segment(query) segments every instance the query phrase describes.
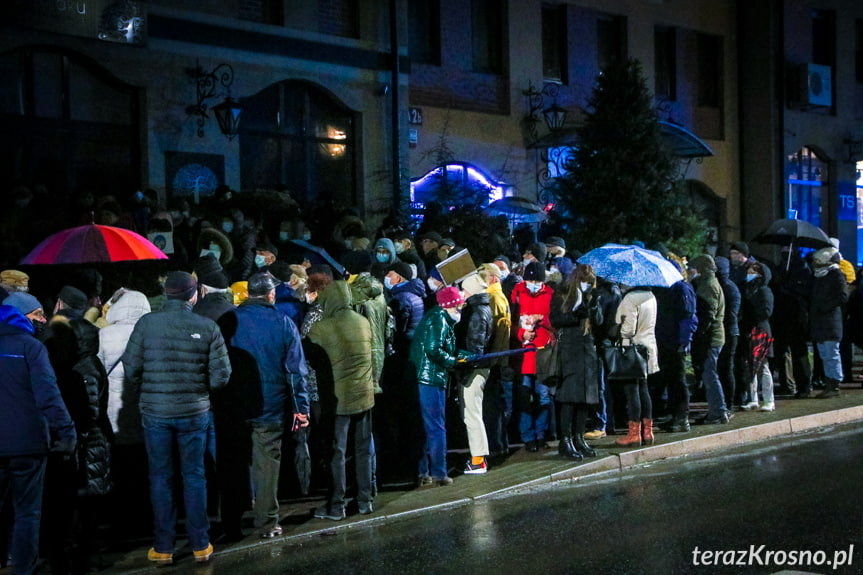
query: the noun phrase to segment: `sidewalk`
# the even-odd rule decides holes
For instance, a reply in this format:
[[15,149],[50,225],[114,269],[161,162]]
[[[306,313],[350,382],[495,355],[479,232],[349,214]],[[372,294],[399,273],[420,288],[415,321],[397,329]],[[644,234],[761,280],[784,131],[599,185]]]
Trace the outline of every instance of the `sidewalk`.
[[[656,433],[655,445],[634,449],[614,446],[615,435],[591,443],[598,451],[598,457],[575,463],[557,456],[556,442],[547,450],[535,454],[514,446],[508,456],[491,462],[488,474],[468,476],[453,471],[454,483],[447,487],[415,488],[411,485],[383,485],[374,503],[375,512],[365,516],[354,514],[339,522],[312,518],[312,510],[324,500],[322,496],[283,501],[281,505],[283,536],[272,540],[259,540],[252,534],[235,543],[214,542],[216,552],[211,561],[218,561],[220,555],[289,539],[309,537],[345,529],[359,528],[434,510],[464,505],[508,491],[561,480],[574,481],[597,472],[618,472],[638,464],[671,457],[702,453],[833,425],[863,420],[863,391],[859,384],[843,384],[840,398],[800,400],[779,396],[773,413],[739,412],[726,425],[694,425],[689,433]],[[128,573],[153,569],[145,557],[151,540],[117,542],[103,551],[104,573]],[[177,540],[175,563],[193,565],[191,551],[183,540]],[[707,409],[705,404],[693,404],[694,411]],[[468,454],[457,455],[453,461],[466,461]]]

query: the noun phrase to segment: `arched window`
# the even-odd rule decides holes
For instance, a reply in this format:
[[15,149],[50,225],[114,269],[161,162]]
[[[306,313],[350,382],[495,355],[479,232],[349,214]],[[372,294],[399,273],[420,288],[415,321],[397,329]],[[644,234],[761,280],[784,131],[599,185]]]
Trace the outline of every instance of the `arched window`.
[[829,167],[826,161],[820,158],[811,148],[804,147],[788,156],[786,166],[787,195],[786,200],[790,218],[795,218],[807,221],[822,228],[822,210],[827,198],[827,192],[830,181],[829,174]]
[[240,132],[242,189],[287,189],[300,204],[331,201],[343,205],[352,206],[357,204],[356,175],[355,114],[325,90],[303,81],[284,81],[269,87],[254,96],[243,100],[244,108]]

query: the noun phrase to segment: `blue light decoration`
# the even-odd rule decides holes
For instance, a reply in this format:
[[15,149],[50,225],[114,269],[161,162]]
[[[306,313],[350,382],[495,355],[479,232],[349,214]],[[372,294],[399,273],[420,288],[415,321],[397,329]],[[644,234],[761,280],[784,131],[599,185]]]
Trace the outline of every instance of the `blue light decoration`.
[[451,181],[462,181],[462,185],[466,188],[480,186],[489,189],[489,202],[503,198],[509,185],[495,180],[478,168],[468,163],[456,162],[435,168],[419,178],[412,180],[410,186],[410,196],[412,204],[419,204],[420,209],[430,200],[436,186],[441,178],[445,177]]

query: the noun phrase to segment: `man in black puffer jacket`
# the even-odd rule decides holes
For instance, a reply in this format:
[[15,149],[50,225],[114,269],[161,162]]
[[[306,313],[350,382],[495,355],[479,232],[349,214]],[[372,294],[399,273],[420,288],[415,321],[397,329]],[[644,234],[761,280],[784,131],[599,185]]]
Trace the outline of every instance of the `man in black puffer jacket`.
[[[486,458],[489,453],[488,439],[483,419],[482,409],[485,385],[489,377],[490,369],[487,365],[476,365],[460,375],[459,400],[462,419],[465,424],[471,457],[464,470],[464,474],[484,474],[487,470]],[[461,283],[466,303],[461,321],[456,324],[455,331],[457,347],[475,355],[486,353],[493,334],[493,321],[489,295],[486,291],[488,286],[478,274],[472,274]]]
[[138,321],[130,337],[123,359],[126,378],[134,385],[140,386],[140,408],[149,463],[150,489],[154,515],[155,537],[154,547],[149,550],[148,559],[157,563],[172,563],[177,516],[173,490],[176,447],[180,459],[186,516],[186,527],[195,559],[200,562],[208,560],[214,549],[209,541],[204,456],[210,422],[210,391],[227,385],[231,370],[226,344],[216,322],[191,312],[197,300],[196,282],[190,274],[180,271],[169,273],[165,285],[166,303],[160,311],[147,314]]

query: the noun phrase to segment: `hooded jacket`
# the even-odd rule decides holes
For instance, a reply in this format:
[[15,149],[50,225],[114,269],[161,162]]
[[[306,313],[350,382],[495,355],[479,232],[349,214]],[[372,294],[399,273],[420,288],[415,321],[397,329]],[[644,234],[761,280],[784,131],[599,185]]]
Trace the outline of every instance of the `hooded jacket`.
[[33,336],[34,329],[29,320],[16,309],[10,306],[0,306],[0,373],[4,374],[0,382],[0,457],[12,457],[47,454],[53,440],[75,440],[76,429],[63,401],[44,345]]
[[712,348],[721,347],[725,341],[724,319],[725,315],[725,303],[723,291],[715,275],[716,267],[712,256],[706,255],[701,255],[692,260],[691,266],[698,270],[699,276],[693,281],[697,298],[696,303],[698,319],[698,326],[693,339],[694,343]]
[[[748,339],[753,328],[766,332],[768,338],[772,338],[771,324],[770,320],[774,310],[774,292],[768,287],[772,276],[770,270],[767,266],[762,266],[763,276],[750,281],[745,281],[740,316],[740,326],[744,337]],[[771,345],[768,357],[773,357]]]
[[382,283],[368,273],[363,273],[358,275],[350,285],[351,298],[352,302],[351,307],[369,321],[372,334],[372,342],[371,355],[376,392],[380,392],[380,385],[386,351],[387,339],[392,337],[390,323],[391,313],[384,296]]
[[809,310],[810,328],[810,335],[813,341],[817,343],[828,341],[841,341],[843,334],[843,307],[848,299],[845,276],[836,264],[831,264],[826,274],[819,277],[817,273],[813,279]]
[[138,388],[124,385],[125,374],[121,359],[127,343],[137,321],[144,315],[150,312],[150,305],[146,295],[137,291],[127,291],[109,309],[105,317],[107,325],[99,331],[99,349],[98,356],[108,373],[108,392],[107,415],[112,427],[116,444],[143,444],[139,406]]
[[393,287],[390,291],[389,305],[395,320],[395,337],[394,344],[396,351],[404,351],[408,349],[413,338],[415,331],[423,317],[425,311],[423,299],[427,293],[421,279],[416,278]]
[[324,289],[319,291],[317,301],[322,307],[322,319],[312,325],[307,336],[310,341],[323,349],[328,357],[332,373],[336,403],[335,414],[340,415],[351,415],[361,413],[374,407],[374,382],[372,358],[372,330],[370,322],[364,317],[350,308],[351,300],[350,288],[345,281],[340,280],[327,285]]
[[[390,265],[400,260],[398,259],[393,241],[389,238],[384,237],[377,240],[372,250],[373,256],[373,261],[371,265],[370,272],[378,281],[382,282]],[[378,261],[376,255],[378,250],[383,248],[387,250],[388,256],[385,262]]]

